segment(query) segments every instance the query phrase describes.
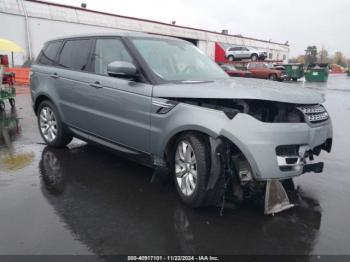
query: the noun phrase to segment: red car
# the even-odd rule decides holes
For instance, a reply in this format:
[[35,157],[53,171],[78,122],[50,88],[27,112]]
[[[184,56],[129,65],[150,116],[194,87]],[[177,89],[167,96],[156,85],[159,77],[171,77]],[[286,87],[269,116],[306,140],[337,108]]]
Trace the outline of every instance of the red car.
[[284,70],[280,70],[283,68],[277,68],[273,67],[273,65],[265,63],[257,62],[252,62],[247,65],[247,69],[252,73],[252,77],[257,78],[267,79],[277,81],[284,81],[286,78],[286,74]]
[[238,70],[235,66],[227,64],[223,64],[219,66],[226,72],[226,73],[232,77],[251,77],[251,72],[242,70]]

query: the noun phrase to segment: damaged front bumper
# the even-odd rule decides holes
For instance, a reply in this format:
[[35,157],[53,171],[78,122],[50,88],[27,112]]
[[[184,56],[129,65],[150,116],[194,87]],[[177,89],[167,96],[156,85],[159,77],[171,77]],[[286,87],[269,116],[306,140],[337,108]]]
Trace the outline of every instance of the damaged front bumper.
[[332,145],[332,125],[330,119],[319,124],[313,125],[306,123],[264,123],[246,114],[238,114],[222,129],[221,134],[238,146],[249,162],[254,179],[260,181],[275,179],[282,180],[294,177],[310,171],[321,172],[323,168],[323,163],[308,163],[323,150],[330,152]]

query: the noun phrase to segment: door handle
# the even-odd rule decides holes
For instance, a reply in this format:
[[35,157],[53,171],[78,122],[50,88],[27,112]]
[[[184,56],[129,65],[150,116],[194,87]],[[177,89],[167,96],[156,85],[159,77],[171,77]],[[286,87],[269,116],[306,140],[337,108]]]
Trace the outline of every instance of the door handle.
[[100,83],[100,82],[97,81],[89,84],[91,87],[98,88],[102,88],[103,87]]
[[49,76],[54,79],[60,78],[59,77],[57,73],[56,73],[54,73]]

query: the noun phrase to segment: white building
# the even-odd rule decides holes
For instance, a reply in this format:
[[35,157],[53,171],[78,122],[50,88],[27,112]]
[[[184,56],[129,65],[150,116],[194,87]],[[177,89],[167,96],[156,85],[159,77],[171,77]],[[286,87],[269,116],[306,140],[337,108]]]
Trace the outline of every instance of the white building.
[[0,20],[1,24],[0,37],[13,41],[25,48],[26,54],[15,54],[15,64],[20,65],[29,58],[35,58],[41,49],[44,42],[53,38],[76,34],[110,32],[122,30],[138,31],[182,38],[195,44],[211,58],[215,60],[215,43],[221,43],[233,45],[242,45],[257,48],[267,51],[269,55],[268,59],[288,61],[289,47],[288,45],[234,35],[224,34],[206,30],[175,25],[159,22],[99,12],[78,7],[68,6],[32,0],[0,0]]

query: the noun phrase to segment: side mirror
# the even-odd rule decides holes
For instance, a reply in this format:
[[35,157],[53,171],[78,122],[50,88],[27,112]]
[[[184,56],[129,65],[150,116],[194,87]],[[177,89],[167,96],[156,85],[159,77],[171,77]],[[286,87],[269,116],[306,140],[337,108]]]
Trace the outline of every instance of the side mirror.
[[132,63],[123,61],[114,61],[107,65],[107,71],[108,75],[112,76],[121,77],[130,77],[132,78],[136,76],[137,74],[137,70],[135,66]]

